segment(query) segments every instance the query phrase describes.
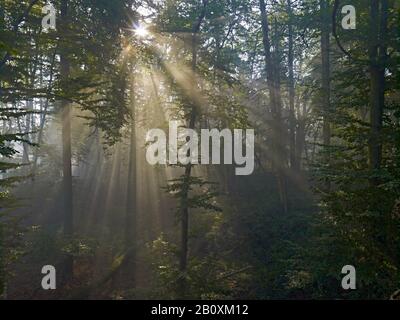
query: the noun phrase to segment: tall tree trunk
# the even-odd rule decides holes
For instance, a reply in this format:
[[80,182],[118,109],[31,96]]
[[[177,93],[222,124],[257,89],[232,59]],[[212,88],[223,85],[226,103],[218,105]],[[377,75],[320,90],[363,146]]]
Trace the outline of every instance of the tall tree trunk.
[[[180,254],[179,269],[181,274],[179,284],[179,294],[181,298],[185,298],[187,290],[186,275],[187,268],[188,250],[188,242],[189,220],[189,210],[188,201],[190,184],[190,180],[192,169],[192,164],[189,163],[185,168],[183,183],[183,187],[181,201],[181,245]],[[192,65],[193,77],[195,76],[196,65],[197,63],[196,33],[193,33],[192,40]],[[190,129],[194,129],[197,117],[197,112],[196,107],[193,102],[192,104],[190,113],[189,126]],[[193,89],[195,85],[195,80],[193,79]]]
[[[62,154],[63,164],[63,180],[64,212],[64,235],[67,239],[71,239],[73,235],[73,201],[72,178],[72,165],[71,160],[72,156],[71,147],[71,105],[67,100],[63,99],[61,103],[62,141],[62,146],[63,150]],[[66,52],[66,44],[69,41],[65,41],[60,52],[60,75],[63,80],[67,80],[70,74],[70,64],[68,56]],[[62,0],[61,5],[61,16],[60,27],[64,30],[68,30],[68,0]],[[73,277],[73,255],[67,255],[65,263],[65,275],[67,279]]]
[[[383,112],[384,107],[385,73],[386,47],[385,40],[387,30],[388,0],[377,1],[371,0],[370,11],[370,44],[369,48],[370,70],[370,121],[371,129],[369,147],[369,161],[371,170],[379,170],[381,166],[382,156],[382,145],[381,136],[382,132]],[[379,184],[379,179],[374,178],[370,180],[373,185]]]
[[136,261],[137,229],[137,191],[136,187],[137,179],[137,165],[136,156],[137,152],[136,147],[136,127],[135,123],[136,119],[135,108],[135,77],[132,75],[130,84],[131,88],[130,98],[131,110],[130,138],[128,174],[126,206],[125,229],[125,243],[127,251],[129,255],[128,262],[129,269],[128,271],[131,282],[130,284],[134,287],[136,286]]
[[[25,138],[29,141],[30,140],[31,124],[32,113],[30,113],[26,115],[24,132],[21,132],[26,134]],[[23,163],[27,165],[30,164],[29,151],[29,145],[27,142],[23,142]],[[31,99],[26,102],[28,112],[33,112],[34,107],[33,104],[33,100]],[[34,129],[32,126],[32,130]]]
[[272,143],[272,165],[277,173],[277,183],[283,212],[287,212],[288,207],[287,202],[285,174],[285,161],[286,163],[284,148],[282,141],[283,133],[283,129],[281,116],[282,104],[280,89],[280,75],[278,47],[278,39],[276,39],[276,51],[274,55],[271,54],[271,44],[269,32],[269,26],[265,0],[259,0],[263,38],[263,42],[265,58],[265,64],[268,89],[269,89],[270,100],[272,120],[272,135],[271,139]]
[[[329,147],[331,143],[331,126],[330,122],[331,104],[331,95],[330,72],[330,27],[329,0],[320,0],[320,4],[321,32],[321,51],[322,73],[322,90],[321,109],[323,116],[323,142],[324,146]],[[328,148],[324,161],[328,164],[330,163],[330,153]],[[330,184],[328,181],[325,185],[326,191],[330,190]]]
[[[187,293],[186,273],[187,269],[188,249],[189,216],[189,208],[188,203],[190,184],[190,180],[192,169],[192,164],[189,163],[185,168],[185,171],[183,179],[183,187],[181,199],[181,243],[179,265],[179,270],[181,274],[178,282],[179,290],[179,294],[181,298],[185,298]],[[203,0],[203,7],[201,13],[193,27],[192,34],[192,74],[192,81],[193,93],[197,90],[196,72],[197,64],[197,36],[206,13],[206,8],[208,4],[208,0]],[[198,107],[194,101],[190,101],[189,124],[189,129],[194,129],[197,117]],[[189,150],[188,155],[189,157]]]
[[[382,1],[371,0],[370,5],[370,41],[369,48],[370,70],[370,125],[369,158],[369,165],[373,175],[369,182],[372,187],[377,187],[382,181],[379,177],[379,171],[382,166],[383,140],[382,134],[384,109],[385,105],[385,72],[387,61],[387,41],[389,5],[388,0],[380,0]],[[374,197],[373,207],[376,211],[381,213],[381,222],[383,226],[386,226],[383,250],[387,251],[387,255],[391,257],[393,261],[398,262],[399,256],[398,250],[392,245],[398,235],[398,229],[396,230],[396,222],[391,211],[382,212],[382,207],[380,197]]]
[[[296,136],[296,155],[298,170],[299,172],[301,169],[303,151],[305,153],[306,128],[307,110],[307,98],[302,101],[302,111],[298,118],[298,126]],[[297,106],[298,110],[300,111],[300,102],[298,98]]]
[[290,159],[290,164],[291,168],[297,171],[299,170],[298,161],[296,157],[296,131],[295,106],[295,92],[294,69],[294,60],[293,37],[293,11],[292,7],[291,0],[287,0],[288,20],[288,58],[289,80],[289,137]]

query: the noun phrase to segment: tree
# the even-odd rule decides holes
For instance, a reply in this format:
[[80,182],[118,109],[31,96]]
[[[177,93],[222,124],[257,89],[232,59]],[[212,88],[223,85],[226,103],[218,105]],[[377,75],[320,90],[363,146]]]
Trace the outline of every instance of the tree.
[[[387,51],[386,39],[388,18],[388,1],[384,0],[380,2],[371,1],[370,10],[370,41],[369,45],[370,75],[370,112],[371,134],[369,148],[369,159],[371,170],[380,170],[382,159],[382,143],[381,139],[382,133],[383,117],[385,101],[385,70]],[[379,183],[377,179],[372,179],[374,185]]]
[[268,18],[266,8],[265,0],[260,0],[259,5],[260,5],[263,40],[265,59],[265,71],[269,93],[271,108],[271,114],[272,118],[271,123],[272,130],[271,147],[273,155],[272,158],[272,164],[277,173],[277,183],[281,199],[283,212],[287,212],[287,198],[286,181],[284,173],[284,163],[286,162],[284,149],[284,145],[282,141],[284,133],[281,117],[282,108],[282,104],[280,88],[280,74],[279,61],[277,60],[278,52],[277,44],[275,47],[275,54],[271,55],[271,44]]
[[[330,37],[329,0],[321,0],[320,3],[321,17],[320,15],[321,23],[321,41],[322,83],[322,93],[321,106],[323,117],[323,144],[329,148],[331,140],[331,125],[329,120],[331,112],[331,106],[330,69]],[[329,164],[329,151],[327,151],[327,157],[325,162]],[[328,189],[330,188],[329,183],[327,183],[325,187]]]
[[[71,104],[64,98],[61,102],[62,143],[63,157],[63,185],[64,207],[64,236],[68,239],[72,238],[73,230],[73,202],[72,169],[72,165],[71,161],[72,157],[71,146]],[[70,75],[70,61],[69,61],[67,48],[65,46],[61,48],[60,61],[60,76],[62,81],[67,81]],[[61,0],[61,19],[60,23],[63,30],[68,30],[69,23],[68,12],[68,2],[65,0]],[[71,254],[66,257],[65,265],[64,276],[68,278],[73,276],[73,258]],[[69,42],[64,38],[64,45]]]
[[288,24],[288,56],[289,80],[288,84],[289,88],[289,136],[290,158],[290,164],[292,169],[299,170],[299,163],[300,159],[296,157],[296,129],[295,106],[295,93],[294,70],[294,45],[293,41],[294,37],[293,30],[293,12],[291,0],[287,0]]
[[[135,272],[136,274],[136,257],[138,236],[137,235],[137,219],[138,215],[137,210],[137,192],[136,188],[137,182],[137,173],[136,128],[136,111],[135,104],[136,106],[135,93],[135,82],[134,69],[132,72],[130,87],[131,92],[130,93],[131,115],[129,133],[130,133],[129,144],[128,179],[127,192],[125,237],[126,249],[129,255],[129,272],[132,276],[132,286],[135,287],[136,279]],[[121,76],[126,76],[126,73]]]

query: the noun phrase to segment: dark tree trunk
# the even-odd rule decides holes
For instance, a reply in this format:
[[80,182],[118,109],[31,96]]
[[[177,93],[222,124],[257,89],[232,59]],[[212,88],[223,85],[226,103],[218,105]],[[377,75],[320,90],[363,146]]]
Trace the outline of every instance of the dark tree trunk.
[[321,48],[322,70],[322,101],[323,123],[323,139],[324,145],[329,146],[331,139],[331,131],[329,118],[330,112],[330,98],[331,94],[330,81],[330,30],[329,7],[328,0],[320,0],[321,12]]
[[130,85],[131,91],[130,96],[131,112],[130,135],[129,155],[128,172],[127,192],[126,203],[125,230],[125,246],[129,256],[127,260],[127,264],[128,268],[127,273],[130,281],[130,285],[134,287],[136,286],[136,262],[137,238],[138,240],[137,231],[137,189],[136,185],[137,181],[137,162],[136,158],[137,153],[136,146],[136,116],[135,103],[136,105],[135,96],[135,79],[132,75]]
[[[189,163],[186,167],[183,179],[183,187],[181,201],[181,243],[179,264],[180,278],[178,282],[179,290],[179,294],[181,298],[185,298],[187,294],[187,286],[186,277],[188,254],[188,243],[189,221],[189,209],[188,200],[189,196],[190,180],[192,169],[192,164]],[[205,17],[208,0],[203,0],[203,5],[202,12],[193,26],[192,39],[192,74],[192,83],[193,93],[197,90],[196,76],[197,60],[197,35],[200,29],[202,23]],[[198,110],[198,107],[195,101],[190,101],[189,124],[189,128],[194,130],[196,122]]]
[[296,154],[296,125],[295,110],[295,92],[294,69],[294,63],[293,34],[293,12],[291,2],[291,0],[287,0],[287,7],[289,19],[288,26],[288,54],[289,84],[289,137],[290,159],[290,164],[291,168],[297,171],[298,169]]
[[[372,0],[370,10],[370,45],[369,49],[370,69],[370,121],[371,129],[369,147],[369,160],[371,170],[379,170],[381,166],[382,156],[382,128],[384,104],[385,76],[386,45],[385,41],[387,30],[387,26],[388,4],[387,0],[378,1]],[[374,185],[379,184],[379,179],[374,178],[370,181]]]
[[307,101],[306,99],[303,103],[302,112],[298,120],[298,126],[296,136],[296,159],[297,170],[300,171],[301,169],[303,151],[305,154],[306,140],[306,130],[307,108]]
[[271,139],[272,143],[272,167],[276,170],[277,178],[277,183],[283,212],[287,212],[287,201],[285,171],[285,161],[286,163],[284,148],[282,141],[284,135],[281,116],[282,105],[280,89],[280,76],[278,45],[278,39],[276,39],[276,51],[274,55],[271,54],[271,44],[269,32],[269,26],[266,8],[265,0],[259,0],[260,7],[263,38],[263,42],[265,58],[265,63],[267,82],[270,98],[271,111],[272,119],[271,123],[272,129],[272,135]]
[[[71,147],[71,104],[66,100],[64,98],[61,102],[61,112],[62,134],[62,145],[63,153],[62,151],[63,167],[63,180],[62,182],[63,186],[64,208],[64,235],[67,239],[71,240],[73,233],[73,201],[72,178],[72,165],[71,160],[72,156]],[[68,41],[64,42],[60,55],[60,75],[63,80],[67,80],[70,74],[70,63],[67,55],[65,46],[67,45]],[[60,27],[64,30],[68,29],[68,0],[63,0],[61,3],[61,20]],[[72,255],[67,255],[65,263],[65,277],[69,278],[73,277],[73,259]]]
[[[325,147],[329,148],[331,144],[331,125],[330,121],[331,105],[330,61],[330,19],[329,0],[320,0],[320,7],[321,15],[320,13],[321,23],[321,51],[322,73],[322,85],[321,106],[321,110],[323,117],[323,143]],[[330,154],[329,149],[327,149],[324,161],[326,164],[330,164]],[[330,182],[328,181],[325,185],[326,191],[330,190]]]

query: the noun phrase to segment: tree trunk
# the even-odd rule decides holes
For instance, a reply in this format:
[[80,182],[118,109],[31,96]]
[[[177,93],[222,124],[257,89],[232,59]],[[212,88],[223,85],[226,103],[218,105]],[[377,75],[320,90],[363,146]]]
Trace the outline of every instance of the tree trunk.
[[279,66],[278,41],[277,39],[275,54],[272,57],[271,50],[271,45],[269,33],[269,26],[266,8],[265,0],[260,0],[259,2],[261,14],[261,20],[263,36],[263,42],[265,58],[265,64],[268,89],[269,89],[270,100],[272,120],[271,124],[272,128],[272,135],[271,139],[272,143],[271,147],[273,156],[272,159],[272,165],[277,173],[277,183],[283,212],[287,212],[288,207],[287,202],[286,181],[284,172],[286,159],[285,158],[284,146],[282,142],[282,138],[284,135],[281,116],[282,105],[280,89],[280,70]]
[[[321,15],[320,13],[321,23],[321,51],[322,73],[322,88],[321,109],[323,117],[323,143],[325,147],[329,148],[331,141],[331,126],[330,121],[331,105],[330,101],[331,99],[330,70],[330,37],[329,0],[320,0],[320,7]],[[327,148],[324,162],[328,165],[330,162],[330,152]],[[326,192],[330,190],[330,182],[328,181],[325,185]]]
[[[189,196],[190,180],[192,169],[192,164],[189,163],[185,168],[185,171],[183,179],[183,187],[181,201],[181,243],[179,265],[180,277],[178,283],[178,287],[180,298],[185,298],[187,293],[186,273],[187,269],[188,249],[189,214],[189,209],[188,200]],[[193,27],[192,40],[192,81],[193,92],[195,92],[197,88],[196,80],[197,56],[197,35],[200,29],[202,23],[205,17],[208,0],[203,0],[203,8],[201,13]],[[194,101],[190,101],[189,124],[188,128],[194,129],[197,117],[198,107]],[[188,150],[188,156],[190,155]]]
[[[188,241],[189,219],[189,211],[188,200],[189,196],[190,180],[192,168],[192,164],[189,163],[185,168],[183,183],[183,187],[181,201],[181,247],[180,254],[179,269],[181,274],[179,282],[179,292],[180,298],[185,298],[187,290],[186,277],[187,266],[188,252]],[[194,32],[192,43],[192,65],[193,77],[196,69],[197,59],[196,38],[196,34]],[[190,114],[189,128],[194,130],[197,116],[196,106],[192,103]],[[193,86],[195,86],[195,81],[193,81]]]
[[[23,128],[20,127],[20,131],[25,134],[24,138],[29,141],[30,139],[31,125],[31,121],[32,113],[28,113],[26,116],[25,123],[25,127]],[[23,142],[23,162],[26,166],[30,164],[29,151],[29,145],[27,142]],[[28,112],[32,112],[34,107],[33,106],[33,100],[30,100],[26,101],[27,110]],[[23,170],[26,171],[28,170]]]
[[[298,120],[298,124],[296,132],[296,160],[297,172],[300,172],[302,168],[302,159],[303,151],[305,154],[305,149],[306,129],[307,107],[307,99],[302,100],[302,107],[298,98],[297,100],[297,110],[299,110]],[[300,113],[300,109],[301,107],[302,111]]]
[[289,137],[290,159],[290,164],[291,168],[297,171],[299,169],[297,164],[296,151],[296,122],[294,110],[295,108],[295,92],[294,69],[294,63],[293,34],[293,20],[292,22],[293,14],[291,0],[287,0],[287,7],[289,20],[288,25],[288,58],[289,80]]
[[[61,112],[62,134],[62,146],[63,150],[62,154],[63,164],[63,182],[64,210],[64,235],[66,239],[71,240],[73,233],[73,201],[72,178],[72,165],[71,160],[72,156],[71,147],[71,105],[67,100],[63,99],[61,102]],[[67,80],[70,74],[70,63],[66,51],[66,43],[63,43],[60,55],[60,75],[63,80]],[[61,25],[64,31],[68,29],[68,0],[63,0],[61,3]],[[65,276],[67,279],[73,277],[73,255],[67,255],[65,263]]]
[[130,137],[129,160],[126,207],[125,230],[125,242],[126,250],[131,253],[128,260],[129,271],[128,271],[131,282],[130,284],[134,287],[136,286],[136,262],[137,228],[137,192],[136,188],[137,178],[137,165],[136,156],[137,152],[136,147],[135,102],[135,79],[132,75],[130,84],[131,88],[131,97],[130,101],[131,105],[131,114]]
[[[386,48],[385,39],[387,30],[388,0],[383,0],[379,2],[375,0],[371,0],[370,15],[370,45],[369,49],[370,69],[370,121],[371,129],[369,147],[369,161],[371,170],[379,170],[381,166],[382,156],[382,145],[381,136],[382,132],[383,112],[384,107],[385,73]],[[379,184],[379,179],[374,178],[370,180],[373,185]]]
[[330,87],[330,28],[329,9],[328,0],[320,0],[321,12],[321,49],[322,71],[322,101],[323,123],[323,141],[324,145],[329,146],[331,138],[331,133],[329,117],[330,113],[330,94],[331,96]]

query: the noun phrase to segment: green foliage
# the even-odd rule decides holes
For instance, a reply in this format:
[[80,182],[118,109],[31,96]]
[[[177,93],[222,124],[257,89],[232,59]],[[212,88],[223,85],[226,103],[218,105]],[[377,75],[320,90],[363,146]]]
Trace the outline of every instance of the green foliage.
[[[400,115],[399,96],[400,70],[399,13],[394,0],[389,0],[388,29],[379,47],[387,47],[387,54],[381,62],[384,72],[385,107],[378,139],[382,144],[382,158],[378,167],[371,170],[371,66],[370,56],[371,22],[370,1],[360,0],[349,1],[357,8],[357,29],[344,31],[340,26],[340,10],[335,14],[337,39],[330,38],[330,111],[323,103],[321,52],[321,21],[320,2],[315,0],[267,1],[270,46],[274,69],[274,89],[282,102],[282,109],[275,113],[267,74],[259,2],[246,0],[180,0],[154,1],[108,0],[68,1],[68,21],[64,24],[57,19],[58,29],[47,32],[41,30],[42,7],[46,1],[39,1],[27,12],[29,1],[0,0],[0,201],[0,296],[9,281],[32,283],[32,274],[44,260],[62,264],[66,254],[73,257],[80,276],[91,274],[81,283],[72,281],[65,286],[83,286],[81,297],[144,298],[172,299],[181,297],[181,279],[185,280],[187,297],[198,299],[361,299],[387,299],[400,285]],[[138,141],[131,140],[139,159],[143,154],[139,141],[146,129],[158,127],[165,129],[171,119],[190,123],[193,130],[205,128],[256,129],[256,170],[251,177],[235,177],[231,166],[180,166],[158,167],[152,171],[138,159],[136,176],[139,197],[129,213],[124,204],[131,199],[121,187],[126,183],[126,138],[129,123],[135,126]],[[61,101],[69,102],[80,119],[73,121],[72,148],[73,181],[75,233],[69,240],[61,235],[63,206],[58,188],[62,179],[59,172],[62,165],[58,117]],[[292,129],[290,106],[289,29],[294,41],[295,113],[296,154],[301,168],[288,167],[289,133]],[[177,218],[189,215],[187,267],[182,272],[179,260],[182,256],[178,229],[168,214],[170,208],[176,209]],[[137,242],[130,253],[120,254],[130,212],[136,216]],[[342,266],[355,265],[357,272],[357,291],[345,291],[340,287]],[[142,277],[133,289],[119,272],[132,254],[137,261],[137,273]],[[133,27],[143,19],[150,22],[148,37],[136,37]],[[329,122],[332,135],[330,145],[324,145],[323,122]],[[22,208],[12,192],[16,184],[18,192],[27,198],[28,208]],[[274,166],[274,144],[281,146],[281,169]],[[69,60],[69,75],[63,76],[60,55]],[[102,155],[99,145],[103,142],[110,146],[108,158]],[[40,178],[30,184],[23,180],[31,171]],[[166,200],[156,189],[162,186],[173,199]],[[282,206],[285,190],[288,199],[286,211]],[[59,13],[62,0],[52,0]],[[282,127],[279,138],[273,134],[277,126]],[[12,268],[23,277],[13,277]],[[288,2],[292,5],[293,15],[289,15]],[[100,279],[88,285],[94,275]],[[95,135],[86,136],[93,127]],[[337,41],[347,50],[344,54]],[[331,9],[334,1],[327,0]]]
[[[399,235],[400,222],[397,216],[393,214],[395,203],[400,198],[399,143],[398,139],[400,130],[398,116],[399,105],[395,97],[399,94],[395,84],[399,72],[395,60],[388,59],[385,65],[388,71],[385,80],[385,106],[382,131],[379,138],[383,145],[381,166],[375,170],[370,167],[371,157],[369,153],[371,130],[368,117],[370,86],[370,74],[367,69],[368,59],[365,54],[369,39],[367,36],[370,25],[367,3],[357,1],[358,15],[356,34],[347,34],[341,31],[340,37],[344,45],[351,43],[351,58],[335,56],[332,64],[336,65],[332,83],[334,112],[329,115],[333,129],[332,145],[328,146],[320,145],[319,157],[315,159],[312,172],[314,178],[317,182],[316,190],[320,196],[320,213],[315,221],[316,229],[313,243],[314,249],[311,261],[315,286],[320,288],[315,294],[319,297],[366,298],[388,298],[400,286]],[[346,293],[331,284],[340,281],[339,271],[343,266],[350,264],[357,268],[357,291]],[[389,50],[398,47],[398,39],[391,27],[386,36]],[[396,20],[395,12],[389,9],[389,26]],[[330,250],[320,250],[326,246]],[[330,188],[325,187],[329,182]]]
[[183,176],[177,179],[170,180],[168,186],[165,188],[166,192],[171,194],[180,201],[183,197],[183,193],[191,192],[195,188],[195,194],[187,198],[186,203],[181,202],[177,209],[178,213],[183,206],[189,208],[197,208],[219,212],[217,211],[222,211],[217,205],[216,201],[217,191],[211,189],[210,187],[215,186],[215,183],[209,182],[197,177],[192,176],[187,179],[185,176]]
[[[151,290],[148,294],[149,298],[158,299],[175,299],[179,297],[179,279],[184,276],[187,282],[189,289],[188,295],[194,299],[202,299],[206,300],[217,299],[231,299],[240,297],[243,289],[246,285],[250,278],[249,272],[250,268],[248,265],[227,260],[222,257],[219,248],[210,245],[206,254],[203,253],[198,256],[194,256],[189,259],[189,263],[186,274],[180,273],[176,256],[178,252],[177,247],[166,240],[165,235],[161,235],[158,239],[148,244],[147,249],[147,261],[151,264],[153,273],[153,281],[151,285]],[[220,228],[214,235],[208,234],[207,239],[212,243],[218,240]]]

